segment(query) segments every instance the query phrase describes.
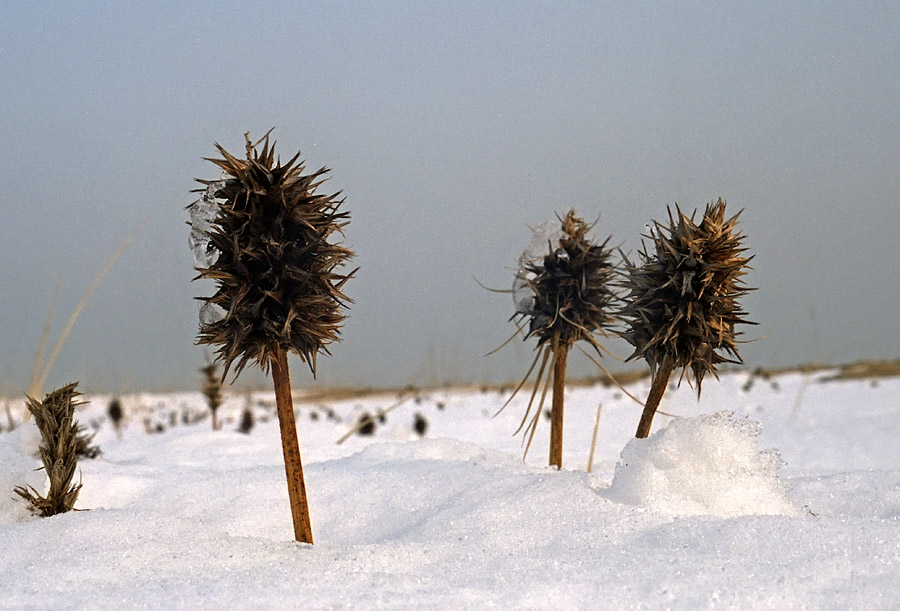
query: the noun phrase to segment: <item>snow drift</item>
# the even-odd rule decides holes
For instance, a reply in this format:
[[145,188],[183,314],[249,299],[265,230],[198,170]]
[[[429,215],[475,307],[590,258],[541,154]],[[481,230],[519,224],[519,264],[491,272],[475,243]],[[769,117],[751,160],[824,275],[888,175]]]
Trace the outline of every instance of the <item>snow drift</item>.
[[[31,517],[10,489],[15,485],[45,486],[38,459],[22,451],[26,426],[0,435],[0,609],[147,608],[153,609],[406,608],[436,609],[533,608],[561,609],[614,608],[890,609],[900,600],[900,409],[900,380],[833,382],[796,374],[747,385],[747,374],[729,374],[705,388],[702,401],[687,388],[668,393],[664,410],[684,416],[676,420],[658,414],[657,433],[640,442],[631,439],[640,408],[615,390],[600,386],[567,388],[566,471],[545,468],[548,426],[542,421],[527,463],[522,463],[521,439],[512,436],[527,398],[490,419],[507,397],[497,392],[454,390],[424,392],[389,414],[370,437],[356,436],[336,444],[364,410],[372,414],[396,402],[396,396],[378,396],[296,404],[317,544],[313,547],[293,542],[278,430],[269,394],[252,400],[258,423],[249,436],[233,431],[248,398],[234,394],[220,408],[224,430],[211,432],[200,393],[121,397],[128,423],[120,440],[104,417],[107,398],[95,397],[79,418],[96,429],[102,456],[79,463],[84,485],[77,511],[45,519]],[[598,402],[603,408],[593,474],[585,471]],[[428,419],[428,437],[422,439],[412,429],[415,412]],[[725,405],[736,413],[709,416]],[[644,394],[647,384],[639,382],[630,390]]]
[[758,438],[761,431],[760,423],[725,412],[693,418],[675,420],[649,438],[630,440],[623,451],[607,496],[610,500],[642,506],[667,515],[710,515],[724,517],[747,515],[798,515],[784,494],[784,488],[776,474],[782,463],[776,451],[762,451],[758,450]]

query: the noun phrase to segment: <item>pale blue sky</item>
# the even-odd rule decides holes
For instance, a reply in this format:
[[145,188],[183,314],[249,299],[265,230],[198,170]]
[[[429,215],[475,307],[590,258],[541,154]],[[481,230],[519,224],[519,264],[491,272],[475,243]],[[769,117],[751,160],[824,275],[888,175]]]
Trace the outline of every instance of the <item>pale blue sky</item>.
[[[744,207],[743,229],[755,258],[746,308],[760,326],[745,331],[764,340],[745,346],[744,357],[753,366],[900,356],[900,276],[896,255],[900,212],[900,9],[896,2],[802,3],[302,2],[54,2],[9,4],[0,29],[0,392],[24,392],[55,284],[62,279],[53,338],[98,270],[135,225],[150,220],[88,303],[48,381],[48,387],[79,379],[88,391],[195,388],[204,352],[194,345],[198,304],[191,298],[210,291],[193,278],[186,212],[194,177],[215,177],[213,141],[240,152],[245,130],[260,135],[273,126],[283,156],[301,150],[311,168],[327,164],[334,171],[328,188],[344,190],[352,220],[346,233],[361,271],[346,290],[355,299],[341,344],[319,362],[320,378],[332,384],[392,384],[511,379],[525,372],[533,346],[521,342],[485,359],[513,330],[511,298],[482,290],[473,279],[505,288],[532,226],[572,207],[590,219],[602,215],[596,231],[635,252],[644,223],[665,217],[667,204],[692,209],[722,195],[734,211]],[[311,379],[294,361],[297,385]],[[261,381],[248,370],[246,384]]]

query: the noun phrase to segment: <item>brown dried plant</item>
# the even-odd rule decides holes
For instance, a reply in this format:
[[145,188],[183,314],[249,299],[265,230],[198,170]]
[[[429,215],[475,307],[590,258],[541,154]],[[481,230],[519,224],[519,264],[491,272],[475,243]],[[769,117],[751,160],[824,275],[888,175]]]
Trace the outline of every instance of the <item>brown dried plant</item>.
[[91,459],[96,458],[103,454],[99,446],[93,443],[97,431],[91,432],[83,425],[78,425],[76,432],[76,454],[80,457]]
[[118,438],[122,439],[122,425],[124,417],[124,413],[121,401],[118,397],[113,397],[109,403],[107,409],[107,414],[112,422]]
[[[287,353],[295,353],[316,373],[316,355],[328,352],[328,344],[339,340],[348,299],[341,289],[356,270],[344,275],[337,271],[354,253],[332,239],[349,221],[349,214],[339,209],[344,200],[337,194],[321,194],[316,191],[326,179],[327,167],[307,174],[298,154],[282,164],[267,134],[254,144],[246,133],[246,158],[237,158],[216,143],[221,159],[207,159],[224,171],[221,180],[200,180],[202,199],[192,205],[192,236],[199,232],[206,241],[200,252],[209,256],[206,265],[198,266],[199,278],[214,280],[217,291],[211,296],[202,298],[207,316],[202,318],[197,344],[215,345],[217,358],[224,363],[223,380],[234,363],[236,377],[251,360],[273,376],[296,540],[313,543],[290,388]],[[200,214],[204,207],[212,209],[211,219]]]
[[344,309],[350,301],[342,291],[343,284],[355,273],[341,274],[335,271],[353,256],[353,252],[330,239],[348,223],[349,213],[338,210],[344,200],[337,194],[320,194],[315,191],[326,179],[327,167],[307,174],[298,153],[283,165],[267,135],[255,144],[246,139],[246,159],[235,158],[219,144],[215,145],[223,159],[207,159],[221,168],[225,174],[221,181],[197,179],[206,187],[194,192],[211,192],[218,206],[218,215],[209,234],[210,246],[219,253],[217,260],[207,267],[198,268],[200,278],[213,279],[217,286],[216,294],[200,299],[225,313],[220,320],[201,325],[198,343],[217,347],[217,355],[224,363],[223,380],[236,362],[236,376],[249,361],[255,361],[266,373],[281,351],[294,352],[316,373],[316,358],[319,352],[328,354],[328,344],[340,340],[340,328],[345,318]]
[[516,433],[524,428],[529,447],[538,423],[548,388],[546,381],[537,409],[531,417],[532,409],[549,361],[553,388],[551,415],[551,432],[549,464],[562,468],[562,442],[566,361],[569,349],[578,341],[585,341],[601,356],[606,349],[596,339],[595,334],[606,335],[618,321],[616,310],[618,298],[614,290],[618,270],[612,260],[612,250],[607,247],[609,237],[601,244],[593,243],[587,235],[591,228],[571,210],[561,220],[561,236],[557,245],[549,242],[546,255],[534,261],[524,261],[516,277],[516,293],[528,295],[526,300],[516,295],[517,310],[511,319],[523,330],[527,320],[526,338],[537,337],[537,353],[526,375],[507,402],[523,387],[539,360],[537,379],[524,417]]
[[77,383],[72,383],[45,395],[43,402],[27,396],[27,408],[34,417],[42,439],[39,451],[44,469],[49,479],[50,484],[47,496],[43,497],[32,487],[15,487],[14,492],[31,503],[31,510],[40,516],[47,517],[73,510],[81,487],[80,483],[76,485],[72,483],[77,464],[78,426],[74,419],[75,408],[83,403],[75,401],[80,394],[76,390]]
[[740,213],[725,219],[726,201],[720,198],[715,202],[709,203],[699,224],[694,221],[695,213],[688,217],[676,206],[675,217],[669,209],[668,225],[655,222],[648,238],[653,247],[650,251],[645,242],[640,253],[641,265],[633,265],[626,259],[627,277],[624,284],[629,292],[622,314],[629,326],[622,335],[635,349],[628,359],[644,358],[650,367],[652,376],[651,388],[637,431],[637,437],[646,437],[649,433],[653,417],[673,371],[679,368],[695,381],[699,397],[704,376],[709,372],[717,377],[717,365],[724,363],[740,363],[736,324],[756,324],[748,322],[737,300],[751,290],[742,284],[751,257],[744,257],[743,236],[735,230]]
[[219,425],[217,415],[217,411],[222,402],[222,379],[217,374],[217,367],[215,362],[209,362],[199,370],[204,376],[202,391],[207,400],[207,404],[210,409],[212,417],[212,430],[219,430]]

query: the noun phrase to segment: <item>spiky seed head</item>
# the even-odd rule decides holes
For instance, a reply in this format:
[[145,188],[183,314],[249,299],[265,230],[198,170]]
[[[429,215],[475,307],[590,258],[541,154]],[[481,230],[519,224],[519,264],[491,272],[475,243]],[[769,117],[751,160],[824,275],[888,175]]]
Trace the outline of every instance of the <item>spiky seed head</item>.
[[31,503],[31,508],[34,513],[46,517],[66,512],[74,508],[81,486],[72,484],[77,463],[79,426],[74,419],[75,408],[83,403],[76,400],[82,394],[76,391],[77,383],[72,383],[46,394],[42,402],[27,396],[27,408],[34,417],[41,436],[40,454],[43,467],[49,478],[50,486],[46,497],[42,496],[34,488],[15,487],[14,492]]
[[609,238],[601,244],[595,244],[586,236],[591,228],[571,210],[561,220],[561,237],[557,245],[550,244],[548,254],[538,261],[524,263],[524,267],[517,276],[517,282],[523,283],[534,294],[531,303],[514,314],[513,318],[527,319],[529,327],[526,337],[537,336],[539,346],[556,341],[567,346],[598,331],[605,334],[616,321],[615,308],[617,297],[613,289],[617,271],[607,245]]
[[316,191],[326,179],[327,167],[307,174],[298,154],[284,164],[276,155],[268,134],[254,145],[246,134],[246,159],[238,159],[216,143],[221,159],[207,159],[224,171],[221,181],[199,180],[205,186],[196,192],[214,191],[206,197],[215,200],[215,216],[205,234],[209,239],[209,247],[219,255],[206,267],[198,267],[199,277],[215,280],[217,289],[212,296],[199,298],[222,315],[216,319],[202,320],[197,343],[216,346],[217,357],[224,362],[223,380],[234,363],[236,377],[247,363],[253,360],[266,372],[277,349],[293,352],[306,362],[315,376],[317,353],[328,353],[329,343],[339,340],[346,306],[350,301],[342,291],[343,284],[355,273],[343,274],[337,271],[354,253],[331,239],[349,222],[349,215],[339,209],[344,200],[337,193],[328,195]]
[[652,249],[644,242],[639,265],[633,265],[626,259],[627,276],[623,285],[629,291],[622,314],[629,324],[623,336],[635,349],[628,360],[644,357],[655,374],[665,357],[672,358],[675,367],[691,372],[696,380],[698,395],[706,372],[717,376],[716,366],[722,363],[740,363],[735,328],[736,324],[756,324],[747,321],[737,300],[751,290],[742,283],[751,258],[744,257],[743,236],[735,230],[740,211],[730,219],[725,217],[726,201],[721,198],[708,204],[699,224],[683,213],[677,205],[674,218],[670,208],[668,225],[655,222],[648,236]]

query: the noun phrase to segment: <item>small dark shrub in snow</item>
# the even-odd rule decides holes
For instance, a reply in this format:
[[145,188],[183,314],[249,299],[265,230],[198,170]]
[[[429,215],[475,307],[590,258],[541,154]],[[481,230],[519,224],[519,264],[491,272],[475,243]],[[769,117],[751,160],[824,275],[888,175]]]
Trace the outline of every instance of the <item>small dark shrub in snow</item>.
[[84,426],[78,425],[76,431],[76,452],[78,456],[84,457],[90,459],[96,458],[102,454],[99,446],[91,444],[97,432],[89,434]]
[[15,487],[15,493],[30,502],[32,511],[41,516],[47,517],[73,510],[82,484],[73,485],[73,480],[77,462],[77,437],[78,425],[74,418],[75,407],[82,404],[75,400],[81,395],[76,390],[77,383],[72,383],[46,395],[42,402],[28,396],[26,406],[35,419],[35,423],[41,435],[40,454],[44,469],[49,479],[49,490],[46,497],[42,496],[33,488]]
[[204,378],[202,391],[207,400],[207,402],[212,418],[212,430],[219,430],[220,427],[218,422],[217,411],[222,402],[222,383],[221,379],[217,374],[217,368],[215,362],[211,362],[200,368],[200,372],[203,374]]
[[374,418],[367,412],[363,412],[358,419],[357,432],[360,436],[370,436],[374,435],[376,428],[376,423]]
[[752,389],[754,382],[754,377],[751,375],[741,387],[742,392],[747,393]]
[[413,427],[415,432],[420,436],[424,436],[428,429],[428,422],[423,415],[418,412],[414,414],[414,420]]
[[124,413],[121,402],[117,397],[113,397],[108,406],[107,413],[116,431],[117,436],[121,437],[121,429],[124,416]]
[[254,418],[252,410],[249,406],[246,406],[243,411],[239,425],[238,432],[245,434],[250,434],[255,424]]

